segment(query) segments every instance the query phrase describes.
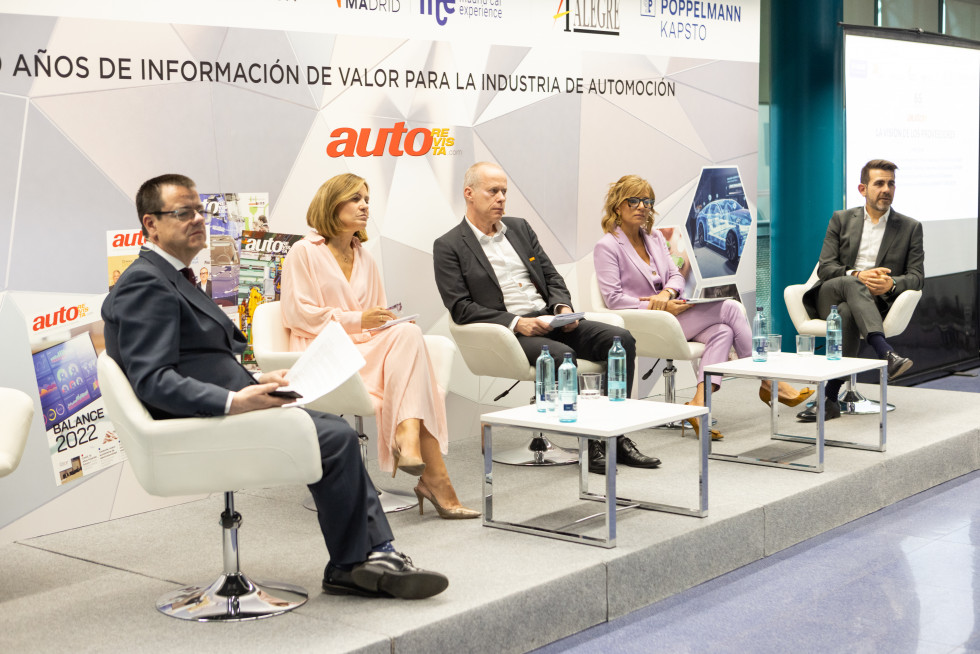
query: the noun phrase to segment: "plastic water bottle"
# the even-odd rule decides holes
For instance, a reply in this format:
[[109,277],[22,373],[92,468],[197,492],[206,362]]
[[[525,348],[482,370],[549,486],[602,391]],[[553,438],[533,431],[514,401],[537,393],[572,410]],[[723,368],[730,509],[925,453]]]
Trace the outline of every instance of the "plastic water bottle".
[[558,370],[558,406],[559,422],[575,422],[577,418],[577,399],[578,391],[577,368],[572,359],[571,353],[565,353],[563,362]]
[[550,353],[548,345],[543,345],[539,356],[536,361],[535,396],[535,402],[538,412],[554,411],[555,369],[554,360]]
[[757,311],[752,323],[752,360],[758,362],[765,362],[767,359],[767,344],[768,339],[767,335],[768,331],[765,317],[761,306],[757,306]]
[[610,401],[624,401],[626,398],[626,372],[627,368],[626,361],[626,353],[625,349],[622,345],[620,337],[614,337],[614,342],[608,353],[607,366],[607,383],[608,397]]
[[830,313],[826,320],[826,360],[840,360],[842,357],[842,325],[841,318],[837,309],[837,305],[832,305]]

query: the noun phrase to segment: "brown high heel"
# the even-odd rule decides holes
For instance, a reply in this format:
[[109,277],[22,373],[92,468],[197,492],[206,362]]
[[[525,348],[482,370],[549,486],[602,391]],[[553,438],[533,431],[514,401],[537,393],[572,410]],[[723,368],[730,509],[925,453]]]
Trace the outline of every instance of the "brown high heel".
[[412,456],[403,458],[400,451],[396,445],[392,442],[392,454],[394,462],[392,474],[393,479],[399,469],[412,476],[421,475],[426,466],[425,462],[419,457]]
[[423,499],[428,499],[434,506],[441,519],[471,519],[480,517],[480,511],[473,510],[462,506],[448,509],[441,506],[430,489],[425,484],[421,477],[420,477],[414,491],[418,499],[419,513],[423,516]]
[[[795,407],[808,399],[813,394],[814,390],[804,387],[795,397],[789,398],[778,397],[778,388],[777,391],[777,396],[779,403],[783,404],[790,407]],[[762,401],[768,405],[771,404],[772,395],[770,390],[760,385],[759,392],[759,396]]]
[[[700,433],[700,423],[698,418],[694,417],[684,419],[686,420],[682,424],[682,436],[683,438],[686,430],[686,423],[690,423],[697,437]],[[709,428],[709,432],[712,440],[715,441],[722,440],[724,437],[719,430]],[[686,402],[684,406],[691,406],[690,402]]]

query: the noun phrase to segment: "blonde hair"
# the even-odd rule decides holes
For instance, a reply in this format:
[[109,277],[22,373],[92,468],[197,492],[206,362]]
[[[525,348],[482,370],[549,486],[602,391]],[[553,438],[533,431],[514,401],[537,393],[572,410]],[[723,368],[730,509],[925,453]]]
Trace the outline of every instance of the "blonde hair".
[[[320,186],[310,204],[307,213],[307,224],[323,237],[329,239],[339,235],[341,231],[338,216],[340,207],[351,200],[359,193],[362,186],[369,191],[368,183],[361,177],[351,173],[346,173],[330,178]],[[354,233],[361,242],[368,240],[367,234],[363,229]]]
[[[601,226],[605,234],[613,232],[619,224],[619,217],[616,210],[625,199],[632,197],[648,197],[655,202],[655,195],[650,184],[644,179],[636,175],[625,175],[616,182],[611,184],[606,196],[604,206],[604,215],[601,221]],[[649,234],[654,224],[654,216],[656,212],[651,209],[646,222],[642,228]]]

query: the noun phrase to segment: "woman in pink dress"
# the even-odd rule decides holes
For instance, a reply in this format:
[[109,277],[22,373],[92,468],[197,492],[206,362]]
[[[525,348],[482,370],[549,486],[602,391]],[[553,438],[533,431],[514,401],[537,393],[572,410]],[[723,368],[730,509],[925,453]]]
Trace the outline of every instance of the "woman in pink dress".
[[291,248],[283,263],[281,299],[284,325],[289,333],[291,351],[303,351],[329,321],[336,321],[343,327],[367,362],[359,372],[374,401],[378,430],[379,465],[382,470],[420,475],[415,491],[422,514],[422,498],[430,499],[442,519],[477,518],[481,513],[461,506],[451,482],[441,454],[448,452],[448,433],[443,395],[437,385],[420,328],[413,323],[402,323],[383,330],[370,331],[397,317],[389,310],[377,264],[360,245],[367,237],[365,230],[369,215],[369,188],[364,179],[350,173],[332,177],[319,188],[307,211],[307,222],[313,231]]
[[[751,329],[739,303],[732,300],[696,305],[686,304],[680,297],[685,287],[685,280],[669,253],[667,243],[659,230],[653,230],[655,197],[651,186],[646,180],[634,175],[627,175],[611,185],[606,197],[602,227],[605,233],[595,246],[593,255],[597,280],[607,309],[643,309],[667,311],[677,318],[687,339],[705,343],[705,348],[697,373],[698,384],[695,395],[690,404],[704,406],[704,366],[726,361],[733,345],[739,358],[751,356]],[[789,385],[780,381],[778,391],[778,402],[795,407],[813,393],[809,388],[799,392]],[[771,402],[770,382],[764,379],[759,391],[760,400]],[[713,439],[717,440],[723,437],[717,430],[711,430]],[[720,387],[720,379],[713,383],[713,391]]]

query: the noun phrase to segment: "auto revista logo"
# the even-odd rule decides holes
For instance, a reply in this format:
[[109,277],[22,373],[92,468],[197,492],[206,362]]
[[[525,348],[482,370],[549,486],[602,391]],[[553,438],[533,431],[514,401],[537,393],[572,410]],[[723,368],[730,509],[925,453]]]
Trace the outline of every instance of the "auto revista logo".
[[371,128],[361,128],[359,131],[350,127],[341,127],[332,131],[330,135],[332,139],[326,148],[327,155],[332,158],[341,157],[359,157],[382,156],[386,153],[393,156],[451,155],[458,154],[459,150],[446,150],[455,144],[455,140],[450,134],[449,128],[432,128],[418,127],[410,130],[405,127],[405,122],[397,122],[390,128],[382,128],[375,131]]
[[37,316],[32,320],[32,331],[38,331],[56,326],[60,324],[65,324],[86,316],[89,310],[86,304],[79,304],[81,305],[66,307],[64,306],[59,309],[48,314]]

